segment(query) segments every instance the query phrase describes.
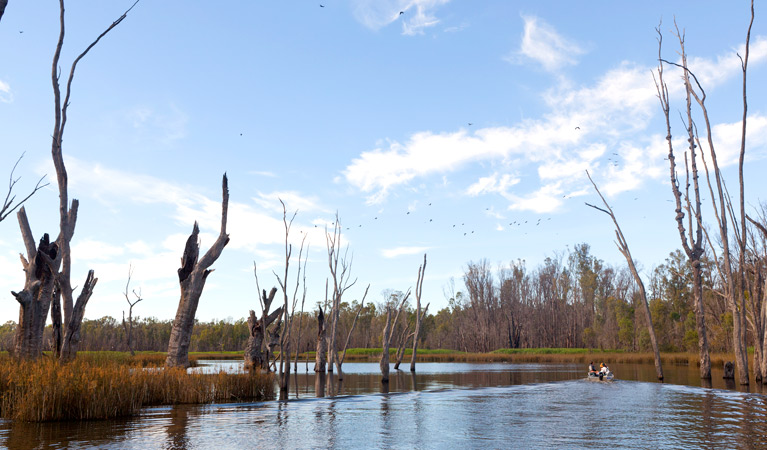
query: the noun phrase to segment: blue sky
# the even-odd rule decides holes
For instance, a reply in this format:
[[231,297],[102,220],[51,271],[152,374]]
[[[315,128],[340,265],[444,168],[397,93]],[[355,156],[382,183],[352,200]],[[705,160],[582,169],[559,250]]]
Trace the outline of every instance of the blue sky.
[[[201,320],[240,318],[258,307],[252,263],[257,262],[261,287],[277,285],[272,271],[284,271],[284,233],[280,197],[291,213],[298,209],[290,237],[295,248],[289,283],[294,283],[297,249],[304,234],[308,234],[307,304],[322,300],[328,271],[324,230],[339,213],[356,283],[344,299],[358,299],[370,283],[369,301],[381,301],[383,289],[406,290],[414,285],[424,252],[429,256],[423,295],[433,312],[447,304],[444,293],[452,276],[458,290],[466,263],[486,259],[495,266],[523,258],[530,269],[580,243],[590,243],[593,254],[611,264],[625,264],[615,246],[610,219],[583,204],[599,202],[584,173],[588,168],[615,210],[634,255],[646,275],[680,245],[672,208],[662,116],[651,74],[657,59],[656,25],[663,19],[665,59],[677,60],[673,18],[685,29],[691,65],[706,88],[719,156],[734,190],[741,110],[739,59],[749,17],[747,2],[642,2],[372,1],[272,2],[230,1],[211,9],[210,3],[144,0],[77,67],[64,145],[71,194],[81,205],[73,246],[73,284],[81,284],[91,267],[99,280],[85,317],[121,316],[129,263],[135,267],[132,284],[144,297],[135,314],[170,319],[174,316],[179,294],[176,270],[194,220],[201,222],[203,252],[214,241],[220,222],[221,176],[226,171],[230,181],[229,243],[209,278],[196,316]],[[0,176],[6,177],[19,154],[27,152],[17,171],[21,195],[43,174],[56,181],[49,153],[53,116],[50,66],[58,32],[58,2],[11,1],[0,25]],[[746,194],[751,209],[763,199],[767,128],[765,77],[767,43],[764,12],[757,10],[751,47]],[[69,1],[62,69],[133,2],[81,1]],[[7,297],[0,305],[0,321],[17,320],[19,308],[8,292],[24,285],[18,253],[24,248],[14,216],[0,223],[0,290]],[[33,197],[26,206],[34,234],[58,234],[57,191],[53,184]],[[683,107],[678,74],[667,68],[676,138],[684,134],[677,114]]]

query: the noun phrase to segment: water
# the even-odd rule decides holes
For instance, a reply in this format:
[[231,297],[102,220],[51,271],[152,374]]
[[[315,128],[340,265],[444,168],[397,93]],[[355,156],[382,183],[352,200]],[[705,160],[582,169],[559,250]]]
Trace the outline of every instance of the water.
[[[388,388],[381,384],[376,363],[345,363],[342,383],[334,376],[316,377],[299,365],[299,375],[292,380],[290,401],[146,408],[140,417],[118,420],[36,424],[0,422],[0,446],[11,448],[112,448],[143,449],[270,448],[586,448],[767,448],[767,397],[764,393],[730,390],[715,371],[713,388],[701,387],[693,369],[685,367],[663,367],[669,383],[651,382],[655,372],[652,365],[614,365],[618,380],[610,383],[584,380],[584,367],[572,364],[522,364],[418,363],[418,375],[393,371]],[[237,362],[216,362],[204,366],[199,370],[240,370]]]

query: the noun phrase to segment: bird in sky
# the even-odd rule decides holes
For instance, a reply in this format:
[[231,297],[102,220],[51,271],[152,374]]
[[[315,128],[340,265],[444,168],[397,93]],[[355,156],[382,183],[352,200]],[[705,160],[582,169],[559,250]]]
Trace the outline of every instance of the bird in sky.
[[319,6],[322,8],[326,7],[325,6],[321,4]]
[[472,126],[474,124],[472,123],[468,123],[468,126]]
[[580,130],[580,127],[578,126],[575,127],[576,130]]
[[404,11],[400,11],[399,14],[399,15],[403,15],[404,13]]

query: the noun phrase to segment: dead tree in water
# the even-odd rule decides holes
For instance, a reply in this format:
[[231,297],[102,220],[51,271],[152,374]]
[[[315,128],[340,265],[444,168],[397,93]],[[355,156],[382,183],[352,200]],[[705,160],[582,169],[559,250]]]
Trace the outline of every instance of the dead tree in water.
[[586,171],[588,177],[602,201],[606,209],[605,209],[586,203],[586,205],[603,212],[611,218],[616,228],[615,233],[617,240],[616,244],[619,250],[626,260],[636,283],[637,283],[644,308],[648,325],[648,331],[653,349],[656,372],[658,380],[663,380],[663,373],[658,345],[654,327],[645,289],[644,284],[635,265],[627,243],[615,216],[611,208],[604,198],[588,172]]
[[[75,58],[70,68],[63,100],[59,78],[59,62],[65,35],[64,0],[59,0],[59,35],[52,62],[51,77],[54,99],[54,128],[52,133],[51,154],[56,172],[59,195],[59,234],[55,243],[55,257],[44,260],[50,271],[50,280],[42,270],[43,253],[37,251],[24,208],[20,209],[18,215],[22,236],[29,259],[21,258],[25,273],[25,286],[22,291],[14,295],[21,305],[20,320],[16,336],[17,353],[23,358],[38,358],[39,354],[35,349],[42,336],[35,328],[40,321],[45,322],[48,311],[52,304],[52,327],[54,331],[54,354],[64,361],[75,356],[80,338],[80,328],[86,305],[97,282],[92,269],[88,274],[75,303],[71,279],[71,252],[70,243],[74,234],[79,203],[75,198],[69,204],[68,189],[68,177],[63,157],[62,146],[73,79],[77,65],[104,36],[123,21],[136,2],[107,28],[82,52]],[[25,302],[35,302],[34,313],[43,316],[21,323],[21,317],[32,312],[24,306]],[[36,260],[41,257],[35,265],[31,260]]]
[[[745,279],[746,229],[743,168],[745,152],[747,111],[746,78],[749,53],[751,28],[754,20],[754,8],[752,0],[751,5],[751,18],[746,36],[745,53],[742,58],[738,53],[741,63],[743,86],[742,94],[743,108],[741,124],[741,143],[739,157],[739,196],[740,216],[738,224],[730,197],[726,192],[725,183],[719,165],[713,138],[712,126],[706,103],[706,93],[693,72],[689,69],[684,44],[684,35],[677,27],[676,33],[680,46],[681,64],[669,62],[659,57],[661,66],[665,63],[682,69],[687,105],[687,131],[690,148],[701,147],[696,125],[693,120],[691,107],[692,99],[696,102],[703,117],[709,153],[713,167],[713,172],[716,192],[713,187],[704,152],[700,154],[705,170],[722,253],[720,259],[715,256],[714,261],[721,261],[716,267],[722,280],[724,295],[733,318],[733,344],[736,364],[740,385],[749,385],[748,362],[748,355],[746,343],[747,326],[745,296],[750,295]],[[728,215],[731,219],[733,226],[732,230],[737,246],[740,268],[737,273],[733,266],[734,252],[730,247],[730,231],[728,223]],[[671,139],[670,126],[667,125],[668,132],[667,141]],[[666,91],[661,80],[662,91]],[[710,250],[715,251],[712,244]]]
[[314,372],[325,374],[326,370],[327,338],[326,333],[326,324],[322,306],[320,306],[317,319],[318,319],[318,335],[316,349]]
[[336,214],[333,231],[329,233],[326,227],[325,231],[328,256],[328,263],[333,283],[332,306],[330,312],[330,333],[328,345],[329,358],[328,363],[328,372],[332,372],[334,362],[341,378],[341,363],[338,355],[336,339],[337,335],[338,324],[340,316],[340,307],[343,294],[356,283],[356,279],[350,282],[349,278],[352,262],[348,257],[348,245],[342,258],[340,254],[341,246],[341,228],[340,219],[337,213]]
[[128,320],[125,319],[125,312],[123,311],[122,325],[126,336],[126,345],[133,357],[135,354],[132,345],[132,337],[133,327],[132,308],[138,303],[143,300],[140,293],[136,293],[135,288],[132,292],[136,298],[132,302],[128,292],[133,270],[132,264],[129,268],[129,274],[124,293],[123,294],[129,306]]
[[394,370],[398,370],[404,356],[405,350],[406,345],[409,339],[414,336],[415,332],[410,332],[410,324],[408,321],[400,334],[400,338],[397,352],[395,358]]
[[222,216],[219,236],[202,258],[198,262],[199,250],[199,226],[195,221],[192,233],[187,240],[182,259],[182,267],[178,269],[178,273],[181,292],[179,304],[172,328],[167,352],[166,367],[189,367],[188,354],[196,311],[207,277],[214,270],[209,268],[218,259],[229,240],[226,230],[229,194],[227,177],[225,173],[222,182]]
[[267,370],[269,362],[268,355],[264,355],[264,340],[266,331],[269,327],[282,313],[283,309],[281,307],[271,313],[269,311],[277,289],[273,287],[268,296],[264,289],[260,300],[261,304],[262,314],[260,319],[256,319],[255,313],[252,309],[249,312],[248,324],[249,336],[244,354],[244,364],[247,369],[251,369],[255,368]]
[[416,306],[415,328],[413,340],[413,345],[410,368],[410,372],[415,372],[416,357],[418,346],[418,341],[421,329],[421,326],[423,319],[427,312],[430,303],[428,303],[423,311],[421,311],[421,305],[422,287],[425,275],[426,263],[426,254],[424,254],[424,261],[423,266],[419,267],[418,276],[416,284]]
[[391,342],[398,319],[404,305],[410,294],[410,289],[408,291],[401,301],[398,308],[393,323],[391,317],[391,305],[387,305],[387,317],[386,324],[383,331],[382,342],[382,354],[380,362],[380,367],[382,374],[382,382],[388,383],[389,379],[389,363],[390,359],[389,350]]
[[[352,325],[348,332],[346,340],[343,348],[339,366],[343,364],[352,333],[354,330],[359,316],[364,306],[365,299],[367,295],[370,285],[368,285],[364,293],[363,297],[355,315]],[[342,372],[339,369],[339,380],[342,380],[343,378]]]
[[[698,338],[700,378],[711,379],[711,366],[705,317],[703,305],[703,294],[702,259],[704,255],[703,226],[701,212],[701,198],[699,186],[697,147],[694,136],[690,93],[687,91],[687,121],[686,130],[688,138],[689,164],[687,152],[685,155],[686,182],[684,195],[680,189],[680,184],[676,171],[676,160],[671,136],[670,103],[667,86],[663,78],[663,63],[661,58],[662,34],[657,27],[659,50],[659,63],[657,71],[658,76],[656,87],[666,123],[666,138],[669,149],[668,156],[670,172],[671,189],[675,199],[675,218],[683,248],[692,269],[693,279],[693,305],[696,321],[696,329]],[[684,54],[683,39],[681,39],[683,52],[682,57],[686,66],[686,55]],[[692,177],[693,197],[690,192],[690,177]],[[685,225],[685,210],[687,214],[687,224]]]

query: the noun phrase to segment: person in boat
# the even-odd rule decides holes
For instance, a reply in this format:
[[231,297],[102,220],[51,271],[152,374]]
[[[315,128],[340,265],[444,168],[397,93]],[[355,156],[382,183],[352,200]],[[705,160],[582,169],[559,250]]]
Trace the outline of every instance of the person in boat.
[[610,372],[608,367],[603,363],[601,363],[600,366],[600,373],[604,375],[606,375]]
[[591,361],[588,368],[588,373],[591,375],[596,375],[597,373],[596,367],[593,362],[594,361]]

